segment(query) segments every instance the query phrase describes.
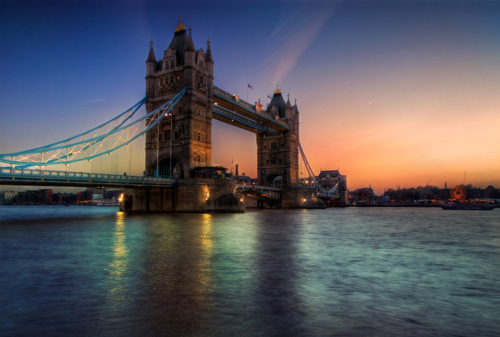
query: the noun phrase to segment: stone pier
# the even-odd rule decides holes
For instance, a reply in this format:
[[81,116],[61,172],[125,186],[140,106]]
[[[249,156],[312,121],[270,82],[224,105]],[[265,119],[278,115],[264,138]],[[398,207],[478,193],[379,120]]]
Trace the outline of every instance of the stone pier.
[[120,210],[128,212],[244,212],[245,208],[243,202],[234,194],[236,185],[234,181],[227,179],[197,178],[193,179],[181,179],[176,187],[168,188],[152,188],[124,189],[124,193],[123,200],[120,206]]

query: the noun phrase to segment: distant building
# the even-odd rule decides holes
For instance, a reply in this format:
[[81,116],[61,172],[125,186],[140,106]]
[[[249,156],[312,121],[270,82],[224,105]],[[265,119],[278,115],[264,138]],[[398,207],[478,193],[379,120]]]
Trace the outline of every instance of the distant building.
[[53,203],[58,204],[73,204],[77,202],[77,198],[76,194],[72,193],[54,193],[52,196]]
[[243,172],[241,176],[236,176],[237,182],[237,184],[242,185],[256,185],[257,183],[257,179],[253,179],[245,174]]
[[53,190],[51,189],[40,189],[42,190],[38,190],[38,204],[46,204],[53,203],[52,200]]
[[346,175],[341,175],[339,170],[328,170],[324,171],[321,171],[318,177],[318,183],[322,186],[327,190],[337,187],[337,192],[341,199],[333,199],[328,201],[326,205],[333,206],[345,206],[348,202],[348,193],[346,179]]
[[117,204],[119,201],[120,196],[123,192],[123,189],[121,188],[117,188],[115,189],[105,189],[104,194],[104,203],[107,204]]
[[90,204],[103,202],[105,190],[103,189],[95,189],[89,188],[84,191],[80,192],[77,193],[77,202],[80,203]]
[[12,191],[4,191],[0,192],[0,204],[9,205],[14,203],[17,195],[16,192]]
[[493,185],[489,185],[484,191],[484,196],[485,198],[494,199],[500,199],[500,191],[492,186]]
[[371,187],[358,189],[353,191],[349,191],[349,203],[354,204],[366,204],[373,203],[375,196],[374,191]]

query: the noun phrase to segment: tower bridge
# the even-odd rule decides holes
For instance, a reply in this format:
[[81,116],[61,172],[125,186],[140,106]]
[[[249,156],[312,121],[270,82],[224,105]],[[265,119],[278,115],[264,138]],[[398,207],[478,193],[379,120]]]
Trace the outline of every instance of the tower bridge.
[[[0,184],[49,184],[75,186],[124,186],[125,201],[121,209],[128,211],[243,211],[248,198],[256,198],[258,206],[324,208],[326,204],[318,198],[318,192],[324,198],[338,198],[333,191],[322,191],[319,185],[309,187],[299,186],[299,111],[297,105],[284,100],[278,87],[265,111],[259,102],[253,105],[222,89],[214,86],[213,61],[209,39],[205,50],[194,48],[191,27],[188,34],[184,25],[180,22],[175,31],[172,40],[160,59],[156,58],[152,40],[146,63],[146,97],[136,105],[105,124],[64,141],[25,151],[0,155],[0,161],[11,166],[0,171]],[[235,180],[226,177],[226,168],[211,165],[212,118],[256,134],[257,151],[258,187],[237,185]],[[43,167],[48,165],[63,164],[67,167],[73,162],[92,159],[127,145],[141,135],[145,135],[145,173],[144,177],[81,174],[69,171],[52,171],[44,172]],[[146,108],[146,115],[131,123],[131,118],[143,103]],[[27,170],[27,166],[40,166],[40,170]],[[309,174],[314,175],[307,164]],[[305,155],[300,147],[303,160]]]

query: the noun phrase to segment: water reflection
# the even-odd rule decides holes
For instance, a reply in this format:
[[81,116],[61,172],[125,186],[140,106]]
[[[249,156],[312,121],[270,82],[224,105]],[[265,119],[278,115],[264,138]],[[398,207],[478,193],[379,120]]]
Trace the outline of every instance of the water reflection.
[[126,235],[124,220],[125,216],[124,212],[118,212],[116,216],[117,216],[114,235],[113,240],[113,259],[110,265],[109,265],[111,272],[112,279],[119,280],[123,275],[127,267],[127,256],[129,251],[125,243]]
[[113,234],[112,257],[108,266],[109,272],[108,279],[109,299],[112,305],[114,306],[118,305],[118,302],[125,300],[126,295],[125,290],[126,286],[125,273],[127,272],[128,264],[128,256],[129,250],[126,244],[126,237],[125,214],[119,211],[116,215],[115,229]]
[[146,272],[144,281],[147,293],[147,301],[148,309],[151,319],[150,333],[157,335],[193,336],[199,334],[210,320],[210,309],[212,305],[211,290],[213,286],[213,272],[211,262],[214,244],[213,233],[213,220],[211,214],[195,214],[191,215],[180,215],[156,218],[151,228],[152,236],[146,246],[147,254],[145,258],[150,263]]
[[299,255],[297,246],[298,236],[301,231],[301,225],[294,219],[290,217],[288,223],[282,221],[278,212],[269,213],[259,228],[258,240],[259,244],[257,251],[258,285],[254,294],[261,321],[266,322],[264,335],[280,335],[284,336],[305,335],[303,324],[305,309],[300,294],[300,277],[302,276],[300,262],[296,260]]
[[198,262],[198,267],[197,269],[199,282],[200,292],[205,294],[210,291],[213,285],[213,281],[212,268],[211,258],[213,253],[214,246],[213,231],[213,219],[211,214],[203,214],[202,217],[203,217],[200,230],[200,246],[201,250],[200,255],[200,259]]

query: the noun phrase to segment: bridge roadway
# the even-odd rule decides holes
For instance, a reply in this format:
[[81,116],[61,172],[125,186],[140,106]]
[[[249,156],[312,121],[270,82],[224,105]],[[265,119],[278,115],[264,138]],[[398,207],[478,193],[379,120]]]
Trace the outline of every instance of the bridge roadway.
[[280,200],[281,198],[281,189],[266,186],[246,185],[237,185],[236,187],[239,192],[246,195],[261,199]]
[[7,167],[0,167],[0,185],[30,185],[39,186],[39,185],[52,186],[98,187],[117,188],[165,187],[171,187],[176,185],[177,181],[174,179],[124,175],[93,173],[72,172],[35,169],[14,169]]
[[263,111],[257,112],[255,106],[240,99],[237,95],[232,95],[225,91],[217,87],[214,87],[213,94],[214,105],[212,113],[213,118],[221,121],[255,133],[267,133],[271,130],[284,131],[289,130],[289,126],[285,122],[281,121],[278,117],[274,117]]

